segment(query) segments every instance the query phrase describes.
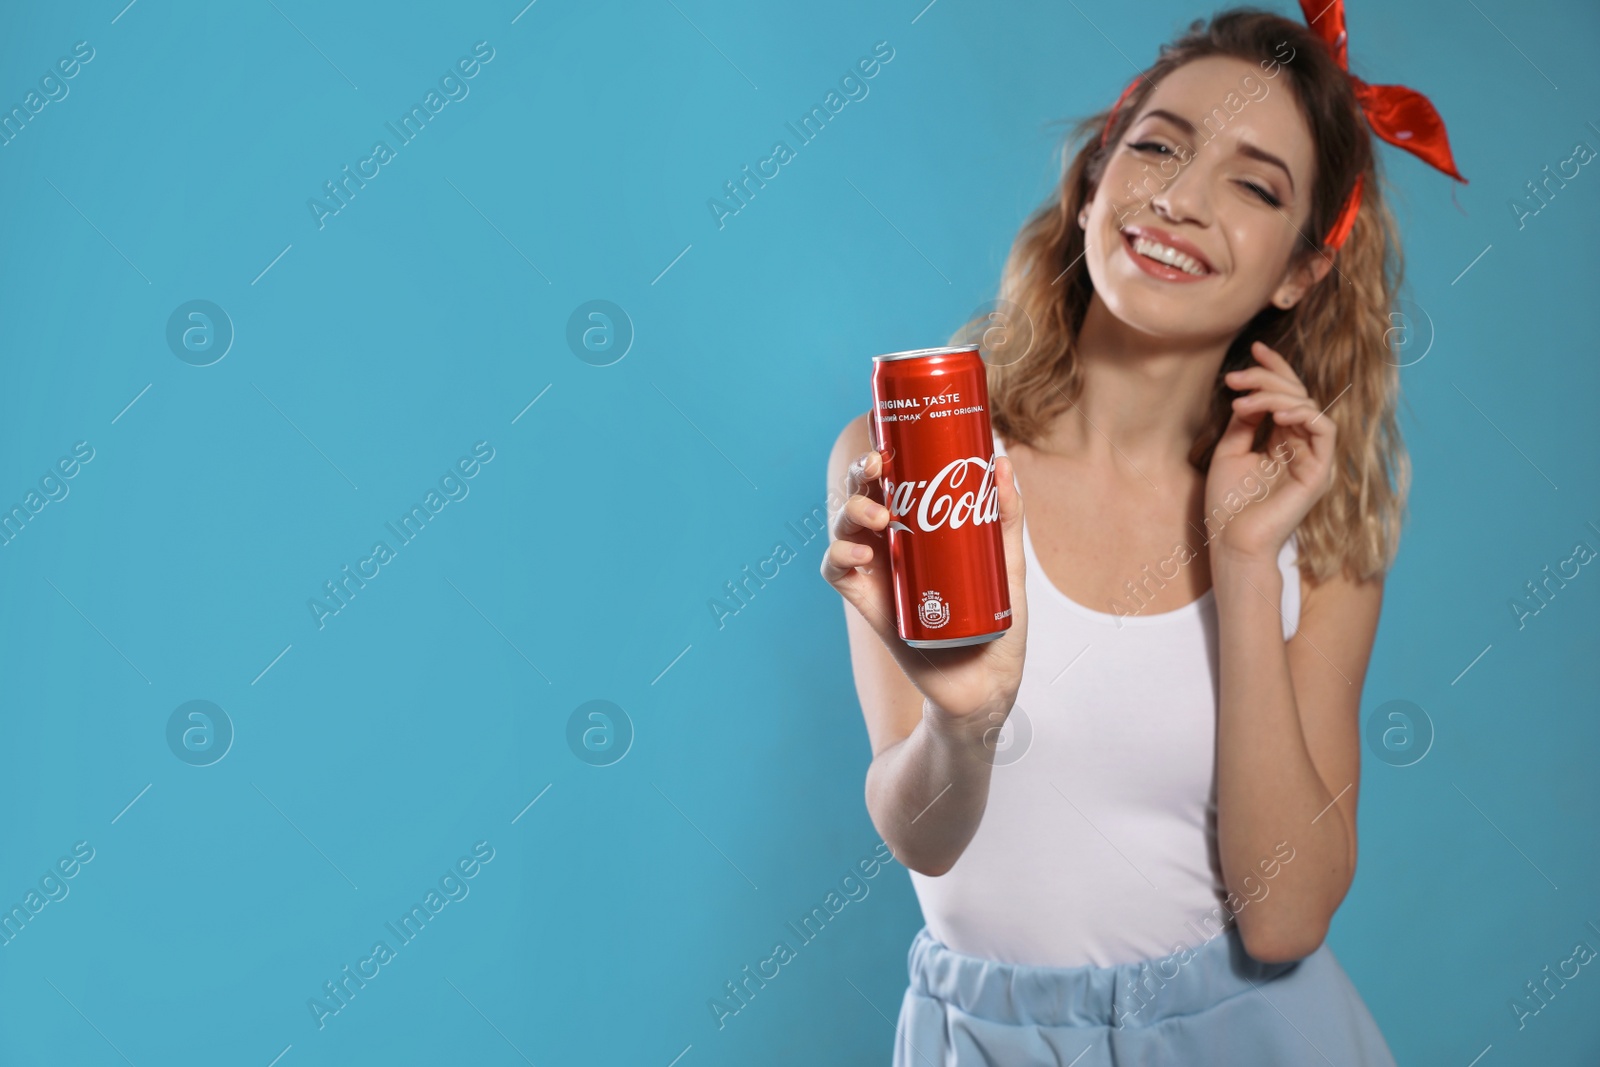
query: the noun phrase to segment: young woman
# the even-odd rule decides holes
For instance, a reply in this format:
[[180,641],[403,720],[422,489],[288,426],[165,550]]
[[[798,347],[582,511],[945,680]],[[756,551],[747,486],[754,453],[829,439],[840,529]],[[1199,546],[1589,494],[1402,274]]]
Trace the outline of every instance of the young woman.
[[877,454],[863,415],[841,433],[829,463],[829,484],[849,486],[821,570],[844,597],[855,678],[873,752],[865,793],[874,824],[911,875],[928,925],[914,939],[895,1064],[1392,1065],[1383,1036],[1323,939],[1356,870],[1360,692],[1379,617],[1384,573],[1394,557],[1408,472],[1394,416],[1398,372],[1384,341],[1400,273],[1396,227],[1382,200],[1370,130],[1456,176],[1441,122],[1424,97],[1398,86],[1369,86],[1347,73],[1342,4],[1303,3],[1309,26],[1253,9],[1224,12],[1166,47],[1110,110],[1086,122],[1058,189],[1018,235],[1000,287],[1012,325],[1032,327],[1027,351],[989,360],[996,482],[1015,619],[1004,637],[975,647],[918,651],[896,636]]

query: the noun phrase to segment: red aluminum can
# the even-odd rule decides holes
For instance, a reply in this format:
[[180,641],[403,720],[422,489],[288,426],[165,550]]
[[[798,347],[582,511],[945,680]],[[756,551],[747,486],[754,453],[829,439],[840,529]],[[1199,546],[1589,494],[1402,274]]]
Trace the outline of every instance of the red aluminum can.
[[874,447],[883,454],[882,496],[892,515],[888,538],[899,636],[914,648],[944,648],[979,644],[1002,636],[1012,624],[995,475],[995,456],[984,362],[976,345],[895,352],[874,357],[872,423]]

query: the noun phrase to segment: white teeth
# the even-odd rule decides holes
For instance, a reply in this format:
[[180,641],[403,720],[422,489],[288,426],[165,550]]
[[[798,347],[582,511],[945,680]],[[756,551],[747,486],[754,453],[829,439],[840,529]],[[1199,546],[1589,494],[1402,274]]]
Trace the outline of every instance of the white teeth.
[[1192,275],[1201,276],[1209,272],[1194,258],[1167,246],[1141,236],[1133,239],[1133,248],[1137,253],[1170,265]]

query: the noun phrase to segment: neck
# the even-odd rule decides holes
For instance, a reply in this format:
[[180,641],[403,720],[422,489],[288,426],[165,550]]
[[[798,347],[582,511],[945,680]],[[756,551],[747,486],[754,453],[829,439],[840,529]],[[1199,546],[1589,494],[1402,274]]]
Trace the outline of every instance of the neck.
[[1186,464],[1191,445],[1209,420],[1215,380],[1230,343],[1229,339],[1195,343],[1157,337],[1139,331],[1114,316],[1095,293],[1076,343],[1084,386],[1075,406],[1058,415],[1041,445],[1044,451],[1088,456],[1121,454],[1138,466],[1172,467]]

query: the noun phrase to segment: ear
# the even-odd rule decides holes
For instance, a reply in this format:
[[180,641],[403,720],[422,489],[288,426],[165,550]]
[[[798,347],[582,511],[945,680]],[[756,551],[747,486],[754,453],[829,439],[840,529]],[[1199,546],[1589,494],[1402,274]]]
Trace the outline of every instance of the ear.
[[1273,293],[1271,299],[1272,304],[1281,309],[1293,308],[1311,288],[1322,281],[1333,267],[1332,258],[1325,252],[1319,250],[1299,257],[1297,262],[1290,267],[1280,285]]
[[1090,212],[1092,208],[1098,192],[1098,183],[1089,183],[1084,190],[1079,206],[1079,216]]

